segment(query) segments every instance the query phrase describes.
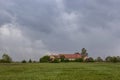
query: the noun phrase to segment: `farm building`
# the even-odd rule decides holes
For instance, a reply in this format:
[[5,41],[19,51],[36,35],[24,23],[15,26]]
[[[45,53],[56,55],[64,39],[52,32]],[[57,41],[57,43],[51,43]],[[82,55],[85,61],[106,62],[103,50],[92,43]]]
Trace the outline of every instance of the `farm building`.
[[[64,57],[64,59],[69,59],[67,60],[72,61],[76,59],[82,58],[82,55],[80,53],[77,53],[73,54],[60,54],[54,55],[50,55],[50,58],[53,62],[55,58],[56,60],[56,58],[59,59],[62,57]],[[84,59],[88,58],[86,57],[88,56],[84,57]]]

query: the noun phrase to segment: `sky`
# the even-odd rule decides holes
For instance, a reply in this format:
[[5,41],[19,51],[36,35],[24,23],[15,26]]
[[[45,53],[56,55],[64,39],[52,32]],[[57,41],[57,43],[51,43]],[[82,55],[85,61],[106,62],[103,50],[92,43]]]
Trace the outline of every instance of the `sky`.
[[90,56],[95,57],[100,56],[104,58],[106,56],[120,56],[120,4],[120,0],[0,0],[0,56],[2,56],[4,52],[11,56],[13,60],[19,61],[24,59],[29,60],[27,59],[37,60],[41,57],[48,54],[70,53],[80,52],[82,48],[86,48],[89,55]]

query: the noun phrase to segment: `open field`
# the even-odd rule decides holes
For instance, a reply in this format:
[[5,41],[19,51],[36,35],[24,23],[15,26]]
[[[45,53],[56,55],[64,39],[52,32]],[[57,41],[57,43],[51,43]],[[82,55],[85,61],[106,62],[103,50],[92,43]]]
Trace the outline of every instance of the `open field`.
[[31,63],[33,64],[0,64],[0,80],[120,80],[120,63],[34,63],[36,64]]

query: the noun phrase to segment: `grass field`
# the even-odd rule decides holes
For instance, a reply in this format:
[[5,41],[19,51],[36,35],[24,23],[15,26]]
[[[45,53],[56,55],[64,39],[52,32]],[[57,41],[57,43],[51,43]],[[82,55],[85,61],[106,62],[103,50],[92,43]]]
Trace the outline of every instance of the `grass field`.
[[33,63],[35,64],[31,63],[33,64],[0,64],[0,80],[120,80],[120,63]]

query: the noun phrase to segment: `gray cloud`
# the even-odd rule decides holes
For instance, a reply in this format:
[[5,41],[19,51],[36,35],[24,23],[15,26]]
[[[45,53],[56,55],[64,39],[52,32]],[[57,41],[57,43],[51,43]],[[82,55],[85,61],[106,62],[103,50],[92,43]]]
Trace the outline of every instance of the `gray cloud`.
[[120,15],[119,5],[120,1],[118,0],[92,0],[94,1],[86,0],[74,0],[76,1],[70,0],[72,1],[64,0],[55,0],[51,1],[47,0],[31,0],[27,1],[23,0],[17,1],[19,0],[1,0],[0,3],[0,48],[2,49],[6,49],[7,47],[8,52],[13,58],[15,60],[20,60],[25,58],[29,59],[30,58],[37,60],[43,55],[44,55],[48,52],[55,52],[72,53],[78,51],[79,51],[84,47],[88,49],[88,51],[89,55],[94,57],[98,56],[102,56],[102,57],[110,55],[120,55],[120,49],[119,51],[120,45],[120,39],[119,30],[120,32],[119,24],[120,18],[119,13]]

